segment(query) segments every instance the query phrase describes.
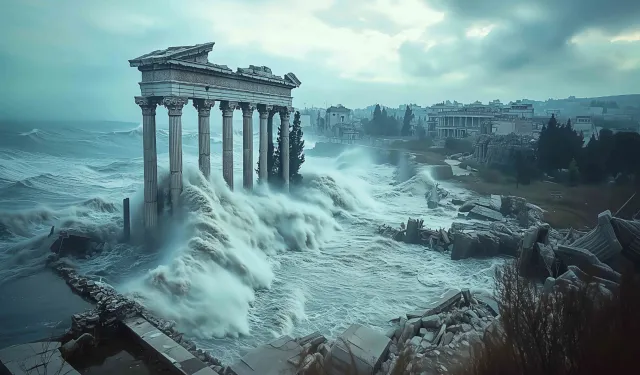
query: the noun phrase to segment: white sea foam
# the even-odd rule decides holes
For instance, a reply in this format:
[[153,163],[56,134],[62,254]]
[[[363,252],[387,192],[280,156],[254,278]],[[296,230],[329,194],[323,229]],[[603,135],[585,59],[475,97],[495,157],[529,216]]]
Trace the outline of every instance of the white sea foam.
[[[450,288],[470,287],[477,290],[490,290],[495,259],[451,261],[448,253],[437,253],[419,246],[412,246],[374,235],[379,224],[397,225],[411,217],[424,218],[426,227],[448,227],[458,214],[453,209],[428,210],[424,194],[431,178],[424,172],[399,180],[394,166],[372,164],[369,155],[361,150],[349,150],[334,159],[309,157],[303,166],[304,184],[288,196],[259,187],[250,195],[238,188],[231,193],[222,180],[218,145],[212,148],[212,179],[206,182],[197,169],[197,128],[185,129],[183,211],[173,216],[162,215],[166,238],[158,252],[116,243],[122,229],[121,199],[131,197],[132,234],[141,233],[142,187],[142,164],[139,128],[128,125],[113,129],[127,136],[103,133],[73,131],[78,141],[100,139],[108,142],[62,144],[68,136],[60,129],[43,128],[52,134],[62,134],[50,155],[43,159],[44,147],[39,145],[30,151],[6,144],[1,156],[6,163],[0,165],[1,191],[4,206],[0,210],[0,283],[44,268],[52,239],[46,237],[52,224],[59,228],[72,228],[106,243],[103,251],[84,259],[71,259],[81,272],[105,278],[123,292],[128,292],[161,316],[175,320],[184,332],[197,337],[197,344],[227,362],[235,361],[244,350],[282,334],[303,335],[315,330],[334,337],[354,321],[383,330],[387,320],[428,303]],[[166,130],[158,129],[158,172],[161,190],[167,188],[168,147]],[[241,176],[242,136],[234,136],[236,176]],[[447,183],[440,184],[460,196],[466,192]],[[212,146],[220,139],[219,128],[212,127]]]

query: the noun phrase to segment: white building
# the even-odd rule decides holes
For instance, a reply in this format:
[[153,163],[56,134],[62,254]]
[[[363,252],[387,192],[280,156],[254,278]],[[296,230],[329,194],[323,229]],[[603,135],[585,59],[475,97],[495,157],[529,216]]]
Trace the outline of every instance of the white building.
[[491,121],[492,125],[492,133],[500,135],[504,135],[514,133],[522,135],[533,135],[535,128],[534,123],[531,119],[516,118],[512,118],[500,117]]
[[447,101],[447,102],[440,103],[432,105],[429,109],[430,114],[431,113],[440,113],[444,112],[455,111],[460,109],[460,106]]
[[505,113],[519,118],[526,118],[530,119],[534,117],[534,111],[533,104],[517,103],[511,103],[506,109]]
[[332,129],[336,124],[352,123],[352,111],[340,104],[336,106],[331,106],[326,110],[325,119],[325,125],[327,129]]
[[591,116],[576,116],[572,122],[572,126],[574,130],[578,132],[583,134],[584,144],[588,143],[591,137],[594,133],[597,139],[599,135],[593,122]]
[[437,137],[442,138],[448,137],[461,138],[470,135],[485,133],[482,126],[488,124],[491,120],[495,118],[496,114],[489,111],[482,111],[460,110],[458,111],[445,111],[433,115],[436,119],[436,131]]
[[307,114],[301,114],[300,117],[301,127],[304,128],[308,128],[312,126],[311,123],[311,115]]

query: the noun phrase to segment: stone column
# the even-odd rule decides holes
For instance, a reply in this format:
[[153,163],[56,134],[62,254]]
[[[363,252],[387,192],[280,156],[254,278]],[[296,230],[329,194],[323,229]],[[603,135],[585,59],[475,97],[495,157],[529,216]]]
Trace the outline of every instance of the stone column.
[[273,118],[278,109],[272,108],[268,115],[267,124],[267,172],[266,170],[267,176],[267,182],[269,178],[269,174],[273,167],[274,160],[273,159],[274,154],[273,131]]
[[182,191],[182,126],[181,122],[182,110],[188,99],[183,97],[170,96],[163,98],[162,104],[168,109],[169,119],[169,151],[170,173],[170,192],[172,212],[176,212],[179,206],[180,195]]
[[243,187],[248,190],[253,189],[253,129],[252,116],[255,108],[255,104],[249,103],[241,103],[243,118]]
[[135,103],[141,107],[143,116],[143,148],[144,170],[144,214],[143,218],[145,231],[156,230],[158,222],[158,207],[157,202],[158,198],[157,177],[157,161],[156,138],[156,122],[155,118],[158,101],[154,98],[144,97],[135,97]]
[[210,175],[210,110],[215,104],[215,100],[198,99],[194,99],[193,104],[198,112],[198,123],[199,145],[199,169],[208,181]]
[[[269,140],[268,138],[270,135],[268,131],[268,125],[269,115],[273,107],[261,104],[256,107],[259,113],[260,122],[259,155],[259,179],[261,183],[266,183],[268,179],[268,161],[267,157],[268,153],[268,146]],[[272,122],[272,116],[271,118],[271,124]],[[272,144],[272,138],[271,141]]]
[[223,178],[227,183],[232,191],[234,186],[233,175],[233,130],[232,126],[233,122],[233,112],[239,105],[235,102],[223,101],[220,103],[220,107],[223,117],[222,133],[223,151]]
[[280,154],[282,170],[281,173],[283,177],[283,187],[284,191],[289,191],[289,122],[291,109],[287,107],[280,107],[279,112],[280,117],[281,121],[281,145]]

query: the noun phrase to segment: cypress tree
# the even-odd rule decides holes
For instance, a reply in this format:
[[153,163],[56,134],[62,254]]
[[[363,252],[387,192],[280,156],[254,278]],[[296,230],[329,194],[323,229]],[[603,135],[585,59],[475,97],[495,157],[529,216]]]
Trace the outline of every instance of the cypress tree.
[[305,160],[303,133],[301,126],[300,113],[296,111],[290,133],[290,166],[289,164],[290,182],[293,184],[297,184],[302,181],[302,177],[299,172],[300,169]]

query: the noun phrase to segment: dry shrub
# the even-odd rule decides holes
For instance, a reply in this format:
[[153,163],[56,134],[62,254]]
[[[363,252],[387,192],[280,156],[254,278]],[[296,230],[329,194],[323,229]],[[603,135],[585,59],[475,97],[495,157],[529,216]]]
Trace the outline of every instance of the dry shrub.
[[483,345],[472,353],[472,359],[460,373],[479,375],[522,374],[533,375],[626,373],[637,366],[638,342],[640,335],[640,282],[637,276],[630,273],[623,274],[619,290],[613,293],[603,293],[587,283],[582,288],[565,288],[545,295],[540,285],[520,277],[515,263],[510,263],[496,273],[496,293],[499,303],[503,334],[486,336]]

